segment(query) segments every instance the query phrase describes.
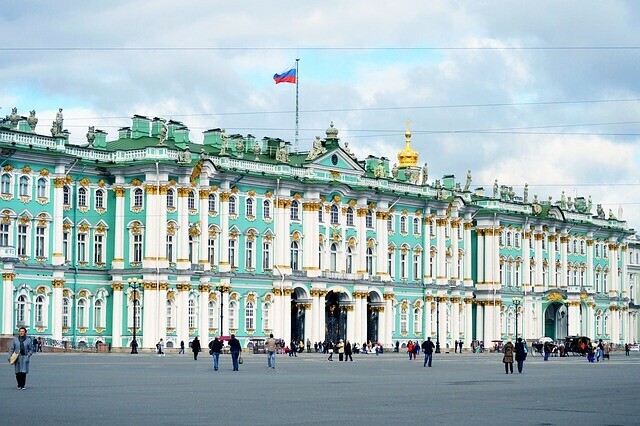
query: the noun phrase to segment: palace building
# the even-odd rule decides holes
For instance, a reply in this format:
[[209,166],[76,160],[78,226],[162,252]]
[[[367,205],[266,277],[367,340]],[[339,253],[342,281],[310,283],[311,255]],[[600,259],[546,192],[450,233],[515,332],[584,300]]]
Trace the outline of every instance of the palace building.
[[107,134],[90,126],[85,145],[70,144],[61,109],[49,132],[36,133],[37,116],[22,116],[15,110],[0,123],[0,267],[3,276],[0,297],[0,333],[9,336],[25,325],[31,335],[89,345],[106,342],[114,348],[130,346],[134,331],[142,348],[153,348],[161,337],[172,347],[197,336],[206,343],[216,335],[235,333],[245,346],[271,333],[286,340],[318,340],[346,338],[353,342],[378,341],[386,347],[432,336],[444,349],[461,339],[467,348],[472,340],[490,342],[514,337],[563,339],[566,335],[584,335],[618,344],[638,341],[638,291],[640,268],[640,243],[630,227],[584,197],[541,200],[495,182],[492,189],[471,188],[471,174],[461,183],[452,174],[432,180],[411,145],[411,132],[407,129],[405,146],[395,160],[374,157],[358,158],[340,140],[333,123],[308,153],[290,152],[290,143],[279,139],[227,134],[222,129],[205,130],[203,143],[191,142],[189,129],[181,122],[135,115],[116,140],[107,140]]

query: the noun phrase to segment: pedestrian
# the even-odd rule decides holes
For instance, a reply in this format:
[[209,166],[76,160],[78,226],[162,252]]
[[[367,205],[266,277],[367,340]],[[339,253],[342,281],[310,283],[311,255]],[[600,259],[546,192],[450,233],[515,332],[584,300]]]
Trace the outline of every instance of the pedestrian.
[[548,342],[546,342],[543,344],[544,360],[544,361],[548,361],[548,360],[551,350],[550,346]]
[[183,339],[180,343],[180,347],[179,354],[180,354],[184,355],[185,353],[185,345]]
[[509,368],[512,375],[513,373],[514,351],[514,346],[510,338],[504,346],[503,350],[504,354],[503,358],[503,362],[505,366],[505,373],[509,375]]
[[231,334],[229,342],[230,352],[232,357],[233,371],[239,371],[239,357],[242,350],[240,342],[236,339],[235,334]]
[[407,352],[409,355],[409,360],[412,360],[413,355],[413,351],[414,345],[412,341],[409,341],[407,345]]
[[413,360],[416,360],[419,353],[420,347],[419,343],[416,339],[416,341],[414,344],[412,351],[413,356]]
[[329,354],[328,361],[333,361],[333,354],[334,348],[332,340],[331,339],[327,342],[326,346],[326,350]]
[[518,372],[522,374],[524,362],[527,356],[528,350],[525,343],[523,342],[522,338],[518,337],[515,346],[515,357],[517,364]]
[[297,357],[297,346],[294,340],[292,339],[290,343],[290,347],[289,356],[292,357],[294,356]]
[[194,360],[197,361],[197,358],[199,353],[201,349],[201,345],[199,340],[197,336],[196,336],[192,342],[191,347],[194,356]]
[[341,338],[336,346],[337,351],[339,355],[339,361],[343,361],[344,355],[344,343],[342,339]]
[[308,337],[306,343],[307,349],[307,353],[311,353],[311,343],[309,338]]
[[219,357],[223,347],[223,342],[216,336],[213,341],[209,342],[210,355],[212,355],[213,359],[214,372],[215,370],[216,372],[219,368]]
[[602,339],[600,339],[597,346],[596,355],[596,362],[599,362],[605,360],[603,359],[604,349],[604,345]]
[[455,340],[454,343],[454,353],[457,353],[458,351],[458,340]]
[[267,351],[268,359],[268,368],[276,369],[275,368],[275,355],[277,347],[276,341],[273,336],[273,334],[270,334],[269,338],[266,340],[265,345]]
[[164,349],[164,342],[162,338],[161,338],[157,344],[156,347],[158,356],[165,356]]
[[431,340],[431,337],[428,337],[426,341],[424,341],[422,345],[422,349],[424,354],[424,362],[423,367],[427,366],[427,364],[430,368],[432,365],[432,360],[433,350],[435,346]]
[[345,342],[344,352],[345,356],[344,360],[345,362],[348,360],[353,361],[352,354],[352,346],[348,339]]
[[605,343],[604,345],[603,352],[603,361],[606,357],[607,360],[610,360],[610,351],[611,347],[609,343]]
[[625,345],[625,354],[626,356],[630,356],[630,346],[627,342]]
[[17,388],[21,390],[26,390],[26,377],[29,371],[30,356],[31,357],[35,351],[33,340],[32,338],[26,335],[27,331],[25,327],[20,327],[18,336],[14,337],[9,350],[9,361],[11,362],[14,357],[13,363],[17,382]]

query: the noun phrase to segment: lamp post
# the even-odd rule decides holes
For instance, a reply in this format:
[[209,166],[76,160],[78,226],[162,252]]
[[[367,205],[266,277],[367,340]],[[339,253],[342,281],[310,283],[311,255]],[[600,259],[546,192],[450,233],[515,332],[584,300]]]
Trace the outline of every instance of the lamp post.
[[517,342],[518,334],[518,314],[519,306],[520,306],[522,302],[520,298],[514,298],[512,301],[515,307],[515,337]]
[[441,353],[440,347],[439,334],[439,310],[440,296],[435,298],[437,310],[436,332],[436,338],[435,353]]
[[143,281],[136,277],[127,279],[128,285],[133,291],[133,338],[131,344],[131,354],[138,354],[138,345],[136,337],[137,321],[137,314],[138,292],[140,287]]

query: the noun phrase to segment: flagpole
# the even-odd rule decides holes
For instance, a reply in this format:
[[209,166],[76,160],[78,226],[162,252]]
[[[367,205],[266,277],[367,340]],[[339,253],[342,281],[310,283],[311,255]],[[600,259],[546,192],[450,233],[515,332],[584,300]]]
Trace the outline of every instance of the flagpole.
[[297,155],[298,151],[299,145],[299,92],[298,88],[299,88],[298,84],[299,80],[299,67],[298,69],[299,62],[299,58],[296,58],[296,96],[295,119],[295,130],[294,151]]

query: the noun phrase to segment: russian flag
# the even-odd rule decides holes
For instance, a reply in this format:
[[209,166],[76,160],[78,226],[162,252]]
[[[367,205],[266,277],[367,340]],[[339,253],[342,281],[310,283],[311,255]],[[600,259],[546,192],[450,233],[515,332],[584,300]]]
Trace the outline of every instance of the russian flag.
[[273,78],[275,82],[275,84],[282,83],[292,83],[296,84],[297,78],[296,68],[292,68],[280,74],[274,74]]

